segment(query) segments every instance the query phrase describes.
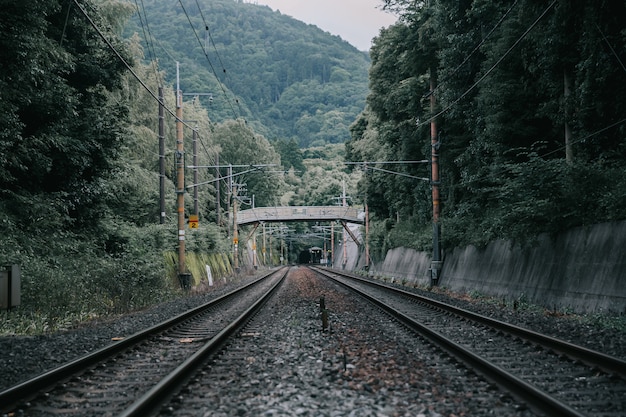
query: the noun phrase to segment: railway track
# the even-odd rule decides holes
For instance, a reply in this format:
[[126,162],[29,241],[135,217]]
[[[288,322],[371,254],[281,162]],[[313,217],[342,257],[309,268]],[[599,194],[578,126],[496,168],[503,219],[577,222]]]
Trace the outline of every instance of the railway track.
[[[155,326],[147,339],[135,335],[115,344],[120,350],[96,353],[99,358],[88,364],[85,357],[43,377],[45,382],[24,383],[0,393],[1,412],[11,415],[149,416],[154,415],[220,417],[234,415],[305,415],[330,416],[501,415],[527,417],[533,415],[585,416],[624,416],[624,377],[619,359],[612,366],[608,357],[599,365],[586,358],[571,359],[553,346],[540,348],[536,333],[531,342],[518,335],[510,336],[502,322],[493,330],[485,317],[476,325],[469,312],[452,313],[452,308],[415,298],[415,294],[348,278],[337,273],[293,267],[251,283],[243,293],[232,293],[176,319],[176,325]],[[323,303],[329,308],[328,322],[324,323]],[[355,297],[353,290],[365,295]],[[378,302],[379,309],[369,307]]]
[[287,267],[278,271],[268,274],[243,287],[158,325],[135,334],[90,354],[6,390],[0,392],[0,412],[12,415],[45,416],[55,415],[106,416],[122,415],[126,416],[145,415],[151,411],[203,361],[218,349],[225,340],[248,320],[277,289],[287,273]]
[[[278,416],[385,416],[500,415],[527,417],[533,414],[502,394],[483,378],[467,372],[448,356],[436,354],[428,343],[417,340],[413,334],[384,312],[371,309],[369,302],[307,268],[295,267],[290,271],[283,286],[238,335],[229,340],[228,345],[191,378],[189,384],[181,388],[160,411],[161,416],[187,417],[196,416],[210,417],[271,415]],[[324,297],[326,306],[331,309],[330,318],[331,326],[325,327],[320,314],[320,295]]]
[[626,415],[626,361],[531,331],[432,300],[413,293],[346,274],[315,268],[317,272],[336,281],[367,298],[372,302],[418,333],[525,402],[532,408],[548,415],[569,416],[598,416],[609,417]]

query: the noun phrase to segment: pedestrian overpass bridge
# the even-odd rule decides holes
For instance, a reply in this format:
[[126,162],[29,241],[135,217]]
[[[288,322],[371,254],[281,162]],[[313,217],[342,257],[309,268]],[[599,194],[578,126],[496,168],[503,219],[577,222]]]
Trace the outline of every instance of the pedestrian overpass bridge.
[[339,221],[342,223],[349,223],[364,224],[365,220],[364,213],[357,208],[345,206],[281,206],[277,207],[260,207],[244,210],[237,212],[236,224],[241,226],[246,225],[257,225],[263,222],[296,222]]

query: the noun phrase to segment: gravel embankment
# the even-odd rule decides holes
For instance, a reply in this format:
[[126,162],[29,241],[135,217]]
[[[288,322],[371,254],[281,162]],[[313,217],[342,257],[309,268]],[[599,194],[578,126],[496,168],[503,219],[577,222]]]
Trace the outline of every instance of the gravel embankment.
[[[180,394],[166,412],[174,417],[278,416],[311,416],[322,417],[357,416],[362,417],[405,416],[419,417],[504,415],[524,417],[534,415],[523,406],[444,355],[438,353],[427,343],[420,340],[366,302],[326,281],[316,278],[310,269],[293,269],[279,292],[217,359]],[[324,332],[320,313],[319,300],[323,295],[329,314],[329,328]]]
[[[286,300],[298,293],[303,301],[289,312],[276,310],[274,316],[286,320],[285,324],[277,320],[275,326],[282,326],[284,336],[275,343],[279,351],[273,355],[283,361],[282,374],[268,379],[282,381],[271,391],[264,391],[267,370],[258,369],[259,377],[246,381],[248,390],[258,394],[240,399],[248,410],[262,411],[263,404],[273,404],[273,414],[267,408],[264,415],[286,415],[286,408],[299,406],[304,415],[323,415],[305,407],[304,403],[315,404],[322,408],[333,404],[345,411],[327,415],[417,416],[459,415],[492,415],[495,407],[515,415],[526,415],[524,410],[513,411],[516,405],[504,395],[494,404],[492,398],[485,397],[480,383],[464,378],[471,378],[453,367],[438,373],[434,367],[448,359],[425,354],[406,338],[403,332],[372,330],[374,322],[356,318],[360,307],[349,306],[329,293],[313,286],[306,288],[308,280],[301,280],[301,284]],[[126,336],[216,297],[239,285],[241,281],[203,295],[193,295],[142,311],[105,321],[89,323],[65,332],[31,337],[0,337],[0,390],[110,343],[114,337]],[[541,331],[621,357],[625,357],[626,334],[584,324],[574,318],[546,315],[539,311],[516,309],[495,303],[464,299],[453,300],[443,294],[437,294],[440,298],[474,311]],[[320,292],[324,292],[333,330],[331,335],[320,331],[321,324],[312,299],[319,301]],[[230,415],[238,410],[228,409],[208,416]],[[240,398],[235,390],[233,398]]]

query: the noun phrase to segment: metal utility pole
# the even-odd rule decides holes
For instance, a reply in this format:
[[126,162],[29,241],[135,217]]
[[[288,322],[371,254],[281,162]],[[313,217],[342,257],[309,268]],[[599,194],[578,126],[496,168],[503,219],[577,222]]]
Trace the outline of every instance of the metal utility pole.
[[365,235],[366,233],[365,240],[365,266],[368,271],[369,268],[370,257],[369,252],[369,213],[367,201],[366,200],[365,207]]
[[[343,250],[342,269],[346,269],[347,259],[347,239],[346,230],[347,226],[344,226],[343,237]],[[346,198],[345,181],[342,181],[342,207],[346,207]]]
[[[232,196],[233,179],[232,181],[232,165],[228,166],[227,176],[228,180],[227,187],[227,212],[230,217],[231,202]],[[227,237],[230,237],[230,219],[228,219],[227,224],[228,224],[227,231]]]
[[221,184],[221,178],[219,158],[219,151],[216,156],[216,213],[216,223],[219,227],[221,224],[221,198],[220,194]]
[[[367,271],[369,268],[369,263],[370,259],[369,252],[369,214],[367,196],[367,192],[365,195],[364,209],[365,207],[365,267]],[[367,162],[365,162],[365,175],[367,179]]]
[[333,267],[334,265],[334,254],[335,256],[334,245],[335,240],[334,237],[334,227],[335,221],[332,221],[331,224],[331,257],[330,266]]
[[263,239],[262,248],[262,253],[263,261],[264,265],[267,265],[266,254],[266,233],[265,222],[261,222],[262,226]]
[[182,107],[182,91],[180,90],[179,69],[179,62],[176,66],[177,70],[176,107],[176,144],[177,144],[175,156],[176,160],[177,182],[176,192],[177,196],[178,228],[178,254],[179,266],[178,264],[179,279],[182,285],[186,285],[185,281],[188,277],[186,269],[185,248],[185,211],[184,204],[185,186],[184,171],[185,167],[184,156],[183,114]]
[[[431,181],[432,193],[433,215],[433,253],[431,265],[431,285],[437,285],[439,278],[442,266],[440,242],[440,225],[439,221],[440,213],[440,197],[439,188],[440,184],[439,167],[439,152],[440,145],[438,137],[436,120],[433,116],[430,123],[431,131]],[[436,107],[435,90],[437,81],[436,78],[436,69],[431,67],[430,72],[430,107],[431,115],[435,115]]]
[[284,238],[281,234],[281,242],[280,240],[281,246],[280,265],[282,266],[285,259],[284,255],[285,247],[284,242]]
[[238,245],[239,241],[238,237],[237,216],[237,187],[236,183],[233,187],[233,258],[234,268],[237,273],[239,272],[238,255]]
[[160,224],[164,224],[166,215],[165,206],[165,145],[164,122],[164,104],[163,87],[158,87],[159,105],[158,115],[159,119],[158,131],[159,135],[159,177],[160,209]]
[[[197,150],[198,132],[198,127],[196,126],[193,131],[192,141],[193,161],[194,168],[193,171],[193,184],[198,184],[199,181],[198,176],[199,172],[198,171],[198,154]],[[193,194],[194,206],[194,215],[199,216],[198,190],[199,188],[195,185]]]
[[[569,123],[570,116],[570,112],[566,110],[565,119],[564,130],[565,154],[566,158],[566,162],[570,165],[573,163],[574,157],[571,136],[571,129]],[[567,104],[568,100],[569,95],[570,96],[572,87],[571,78],[569,74],[567,69],[564,69],[564,98]],[[569,109],[570,105],[566,105],[566,109]]]

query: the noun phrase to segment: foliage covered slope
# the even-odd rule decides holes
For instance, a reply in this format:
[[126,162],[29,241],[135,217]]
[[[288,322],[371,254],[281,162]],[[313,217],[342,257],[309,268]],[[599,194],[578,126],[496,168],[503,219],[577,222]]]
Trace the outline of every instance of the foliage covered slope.
[[[412,160],[429,159],[431,152],[430,120],[436,118],[441,174],[443,240],[447,247],[470,244],[483,245],[494,239],[512,239],[524,244],[543,232],[554,233],[576,226],[626,218],[626,38],[623,17],[626,13],[624,2],[599,2],[571,1],[538,2],[527,0],[496,2],[486,0],[417,2],[402,0],[386,0],[386,5],[401,14],[399,23],[383,31],[372,47],[368,107],[352,127],[352,140],[347,144],[348,158],[355,161]],[[428,182],[377,171],[369,173],[360,190],[368,195],[371,211],[377,218],[379,250],[400,245],[429,249],[432,209]],[[424,165],[399,166],[402,173],[420,177],[430,176]],[[434,93],[437,107],[431,112],[429,100]]]
[[136,13],[126,30],[127,34],[138,33],[145,41],[147,59],[157,58],[161,68],[165,70],[168,84],[173,85],[175,81],[175,60],[181,62],[180,81],[184,93],[212,93],[213,99],[210,103],[206,97],[200,97],[200,101],[207,106],[212,121],[243,117],[253,126],[255,131],[270,139],[295,139],[300,147],[317,146],[327,143],[342,143],[349,139],[349,126],[364,107],[367,88],[368,55],[335,36],[263,6],[230,0],[166,2],[158,0],[143,0],[141,13]]

